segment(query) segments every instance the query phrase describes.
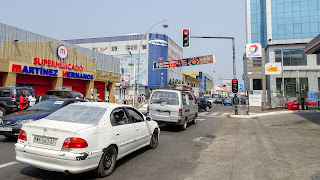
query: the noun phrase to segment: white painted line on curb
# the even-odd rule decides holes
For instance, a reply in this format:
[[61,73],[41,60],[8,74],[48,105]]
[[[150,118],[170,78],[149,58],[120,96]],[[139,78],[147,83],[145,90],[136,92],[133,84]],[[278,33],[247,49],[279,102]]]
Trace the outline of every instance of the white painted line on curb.
[[12,162],[11,162],[4,164],[0,165],[0,169],[5,167],[13,165],[19,163],[14,161]]
[[219,114],[219,112],[215,112],[208,115],[209,116],[215,116]]
[[203,121],[207,119],[205,119],[197,119],[197,121]]

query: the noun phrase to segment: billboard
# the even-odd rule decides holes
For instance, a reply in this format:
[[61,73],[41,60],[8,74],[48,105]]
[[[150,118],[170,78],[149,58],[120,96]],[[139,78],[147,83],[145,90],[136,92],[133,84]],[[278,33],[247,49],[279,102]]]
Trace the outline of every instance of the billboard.
[[202,56],[189,58],[178,60],[158,61],[160,62],[158,62],[154,61],[154,69],[163,69],[172,68],[189,66],[200,65],[206,64],[215,63],[215,55],[208,55],[206,56]]
[[246,57],[249,58],[262,57],[262,49],[260,44],[256,43],[252,44],[246,44]]
[[281,74],[281,70],[282,68],[281,63],[266,63],[265,66],[265,75],[270,75]]
[[120,86],[123,88],[128,88],[129,87],[130,77],[129,75],[122,75],[120,78]]

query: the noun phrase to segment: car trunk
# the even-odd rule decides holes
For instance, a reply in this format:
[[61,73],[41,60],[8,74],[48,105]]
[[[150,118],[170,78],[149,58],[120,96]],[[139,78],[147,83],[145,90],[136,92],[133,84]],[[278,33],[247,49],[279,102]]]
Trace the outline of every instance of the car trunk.
[[70,122],[56,121],[43,119],[41,120],[29,123],[23,125],[22,129],[26,132],[27,136],[27,145],[34,147],[36,147],[54,150],[61,150],[64,142],[67,138],[74,137],[75,133],[80,130],[92,127],[93,125],[89,124],[71,123]]
[[159,120],[169,122],[176,122],[178,121],[179,113],[179,106],[177,105],[173,105],[155,104],[150,104],[149,107],[149,115],[152,119],[157,120]]

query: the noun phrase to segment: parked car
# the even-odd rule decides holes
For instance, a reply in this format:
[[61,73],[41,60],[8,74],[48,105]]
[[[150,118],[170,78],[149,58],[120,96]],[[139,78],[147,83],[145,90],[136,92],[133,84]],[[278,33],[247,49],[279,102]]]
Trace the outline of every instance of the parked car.
[[86,171],[93,170],[98,177],[104,177],[109,175],[115,170],[116,161],[133,152],[143,147],[148,146],[151,148],[156,148],[158,144],[160,131],[158,124],[147,116],[147,118],[134,108],[130,106],[110,103],[84,102],[72,104],[60,109],[46,117],[40,120],[24,124],[19,134],[18,141],[15,145],[16,160],[43,169],[52,171],[77,174]]
[[[317,105],[317,102],[315,101],[313,101],[308,98],[306,98],[306,103],[307,101],[308,105],[312,105],[310,106],[315,105],[313,106]],[[296,100],[289,102],[285,102],[285,106],[294,104],[298,104],[298,100],[296,98]]]
[[212,106],[210,102],[205,98],[197,98],[196,101],[198,104],[198,109],[201,110],[199,109],[204,109],[205,111],[209,111]]
[[31,107],[26,110],[21,111],[17,112],[7,115],[2,118],[2,122],[0,125],[0,135],[4,135],[6,137],[11,137],[18,136],[20,130],[23,124],[37,120],[38,120],[47,116],[57,110],[65,106],[75,102],[80,102],[84,100],[70,99],[52,99],[50,100],[43,101],[39,103],[38,103]]
[[191,93],[177,90],[159,89],[153,91],[150,97],[149,102],[149,115],[151,118],[159,123],[173,124],[181,127],[182,130],[186,130],[188,122],[193,122],[194,124],[197,122],[198,110],[198,106],[195,102],[194,95]]
[[142,114],[147,115],[147,113],[148,103],[146,102],[144,103],[142,103],[139,108],[138,110],[142,113]]
[[9,113],[19,110],[19,98],[24,90],[27,96],[31,96],[30,95],[33,90],[33,89],[18,87],[0,87],[0,118]]
[[41,95],[39,96],[39,100],[38,100],[39,102],[42,101],[49,99],[66,98],[76,98],[78,94],[82,94],[76,91],[72,91],[58,90],[50,90],[45,93],[47,94]]
[[223,104],[223,98],[216,98],[215,102],[213,103],[218,104]]
[[232,104],[232,99],[230,98],[225,98],[223,102],[224,105],[232,105],[233,103]]
[[212,105],[214,102],[212,98],[208,98],[208,100]]
[[221,98],[221,95],[219,94],[212,94],[212,98],[214,103],[217,98]]

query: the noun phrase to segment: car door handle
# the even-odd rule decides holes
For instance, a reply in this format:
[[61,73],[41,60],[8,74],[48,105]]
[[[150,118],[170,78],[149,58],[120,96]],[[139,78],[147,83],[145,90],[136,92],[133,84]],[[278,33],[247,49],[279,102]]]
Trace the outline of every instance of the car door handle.
[[116,133],[116,136],[119,136],[120,134],[121,133]]
[[140,130],[138,129],[140,128],[136,128],[136,131]]

